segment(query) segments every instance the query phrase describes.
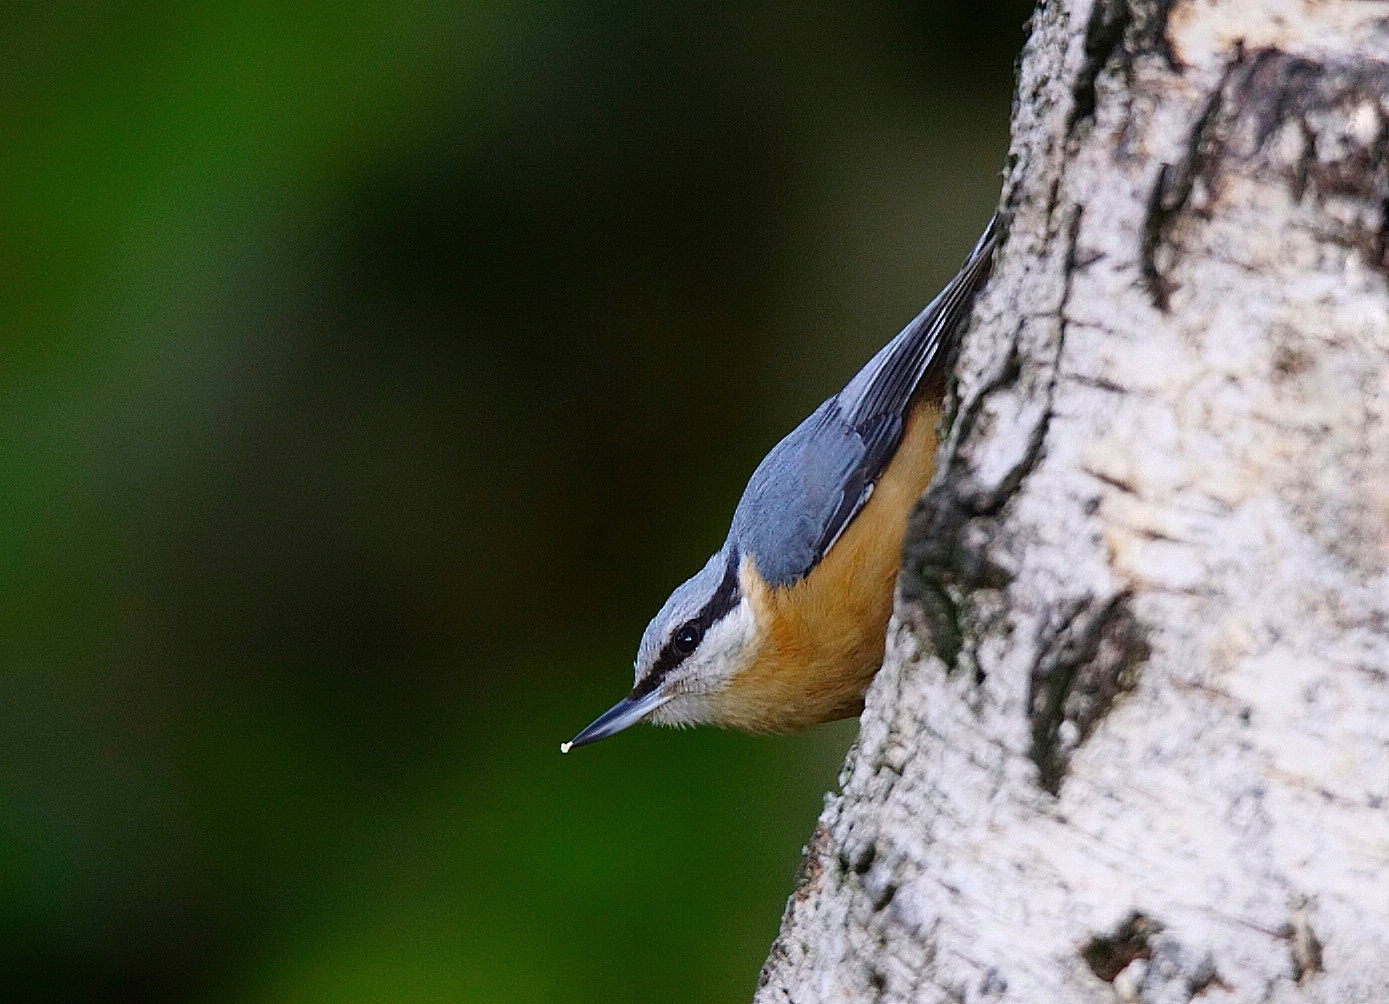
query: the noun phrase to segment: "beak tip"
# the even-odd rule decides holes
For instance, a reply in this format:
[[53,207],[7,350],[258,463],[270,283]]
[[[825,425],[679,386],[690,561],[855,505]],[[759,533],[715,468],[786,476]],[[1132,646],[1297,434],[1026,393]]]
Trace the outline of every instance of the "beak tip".
[[591,744],[625,729],[648,717],[654,710],[671,699],[657,691],[638,698],[626,697],[600,716],[571,740],[560,745],[561,754],[569,753],[570,749]]

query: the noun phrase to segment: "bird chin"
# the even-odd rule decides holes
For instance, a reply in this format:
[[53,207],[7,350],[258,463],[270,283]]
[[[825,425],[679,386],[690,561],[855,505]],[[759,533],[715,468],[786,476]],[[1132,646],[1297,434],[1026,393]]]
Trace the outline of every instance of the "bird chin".
[[708,723],[711,719],[709,702],[703,695],[683,693],[677,695],[653,711],[647,720],[651,724],[678,728]]

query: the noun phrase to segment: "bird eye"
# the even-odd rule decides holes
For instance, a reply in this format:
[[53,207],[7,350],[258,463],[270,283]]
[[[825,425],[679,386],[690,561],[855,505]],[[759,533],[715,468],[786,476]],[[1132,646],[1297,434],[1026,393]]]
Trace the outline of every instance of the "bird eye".
[[671,641],[677,652],[683,655],[689,655],[698,647],[703,635],[703,629],[695,623],[687,623],[676,632]]

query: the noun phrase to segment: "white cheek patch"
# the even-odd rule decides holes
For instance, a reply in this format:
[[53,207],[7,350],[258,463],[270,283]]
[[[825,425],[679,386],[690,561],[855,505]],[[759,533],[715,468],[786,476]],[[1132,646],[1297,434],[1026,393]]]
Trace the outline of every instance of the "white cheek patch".
[[757,638],[755,618],[749,601],[744,597],[738,605],[711,627],[697,650],[670,673],[662,688],[675,696],[651,715],[651,722],[670,725],[700,724],[709,720],[709,703],[704,695],[721,691],[729,685],[734,677],[751,663],[756,654]]

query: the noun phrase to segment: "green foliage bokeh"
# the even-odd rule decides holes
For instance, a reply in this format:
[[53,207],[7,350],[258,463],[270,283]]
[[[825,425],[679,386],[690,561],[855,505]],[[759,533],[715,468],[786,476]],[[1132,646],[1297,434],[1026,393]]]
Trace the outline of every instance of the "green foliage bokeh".
[[823,10],[554,3],[90,4],[59,1],[9,9],[0,93],[0,662],[0,984],[17,1000],[285,1001],[721,1001],[747,999],[853,722],[786,739],[639,730],[561,759],[557,745],[623,693],[639,632],[671,587],[716,547],[743,480],[774,439],[835,388],[947,279],[993,206],[1025,4],[1010,2]]

